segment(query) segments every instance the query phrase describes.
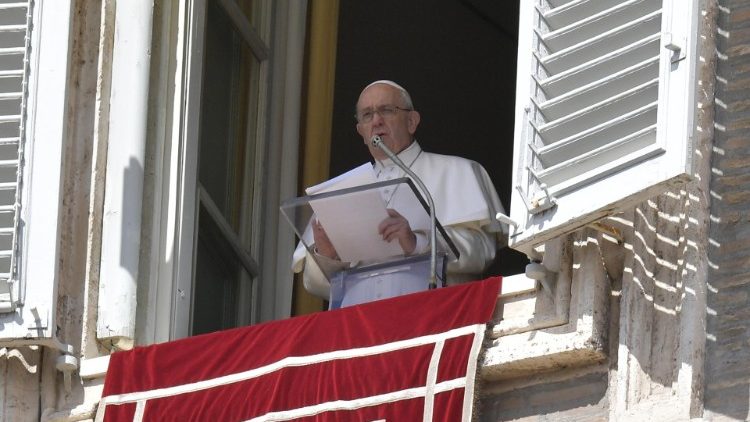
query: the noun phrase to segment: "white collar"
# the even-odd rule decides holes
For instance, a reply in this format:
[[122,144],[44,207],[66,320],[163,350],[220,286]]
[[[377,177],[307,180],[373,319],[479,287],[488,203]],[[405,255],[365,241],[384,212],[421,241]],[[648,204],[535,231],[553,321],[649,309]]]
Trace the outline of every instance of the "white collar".
[[[422,150],[420,146],[415,139],[408,147],[397,154],[398,158],[408,165],[414,162],[421,152]],[[382,160],[375,160],[374,169],[375,171],[379,171],[384,169],[388,167],[395,166],[393,162],[390,158],[386,158]]]

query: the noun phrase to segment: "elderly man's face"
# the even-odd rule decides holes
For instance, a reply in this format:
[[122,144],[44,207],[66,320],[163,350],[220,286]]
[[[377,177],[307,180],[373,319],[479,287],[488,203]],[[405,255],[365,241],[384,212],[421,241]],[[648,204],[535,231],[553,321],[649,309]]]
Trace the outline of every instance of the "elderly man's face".
[[361,94],[357,104],[357,111],[358,115],[380,109],[385,106],[394,106],[399,108],[391,116],[383,116],[377,112],[372,114],[372,120],[368,122],[359,121],[357,125],[357,130],[368,147],[372,156],[376,159],[381,160],[388,157],[378,148],[371,145],[370,141],[373,136],[380,135],[383,141],[395,154],[409,146],[419,123],[420,117],[418,112],[404,110],[406,105],[399,91],[394,87],[384,84],[377,84],[368,88]]

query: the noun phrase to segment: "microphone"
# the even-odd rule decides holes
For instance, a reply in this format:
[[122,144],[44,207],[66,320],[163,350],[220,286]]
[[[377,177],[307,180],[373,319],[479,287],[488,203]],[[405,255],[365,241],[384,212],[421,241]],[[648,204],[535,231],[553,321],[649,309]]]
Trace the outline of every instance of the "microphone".
[[383,143],[382,138],[378,135],[374,135],[370,141],[372,146],[379,148],[418,185],[428,202],[430,214],[430,268],[429,289],[433,289],[437,287],[437,278],[436,273],[437,261],[436,257],[437,253],[436,242],[436,220],[434,202],[432,197],[429,191],[420,178],[393,153],[388,146]]

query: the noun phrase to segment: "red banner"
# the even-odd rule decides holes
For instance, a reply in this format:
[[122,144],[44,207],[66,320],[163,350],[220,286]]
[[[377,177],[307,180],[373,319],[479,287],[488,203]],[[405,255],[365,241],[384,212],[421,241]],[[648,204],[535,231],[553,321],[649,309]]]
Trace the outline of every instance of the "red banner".
[[471,421],[477,360],[488,321],[491,317],[500,287],[500,277],[408,295],[337,310],[203,335],[116,353],[111,358],[96,421],[163,421],[167,420],[260,421]]

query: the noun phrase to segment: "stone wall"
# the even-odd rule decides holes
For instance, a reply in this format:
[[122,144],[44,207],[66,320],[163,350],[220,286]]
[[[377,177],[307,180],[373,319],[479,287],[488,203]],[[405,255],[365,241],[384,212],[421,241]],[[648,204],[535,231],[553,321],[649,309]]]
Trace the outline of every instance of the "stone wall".
[[[706,243],[707,194],[697,181],[683,189],[669,192],[604,221],[606,225],[617,228],[623,235],[623,243],[589,229],[574,234],[573,270],[579,274],[579,289],[594,289],[598,279],[608,278],[609,304],[605,312],[609,317],[605,362],[599,364],[568,362],[569,367],[553,371],[541,371],[520,378],[484,383],[480,409],[481,421],[529,420],[579,421],[618,420],[642,421],[657,415],[664,420],[684,420],[699,416],[702,386],[703,348],[704,290],[699,287],[706,280],[705,264],[701,264],[702,245]],[[582,291],[574,289],[572,296],[582,295]],[[554,333],[555,327],[539,331]]]
[[491,386],[485,386],[484,394],[489,394],[489,398],[485,399],[480,410],[480,420],[487,421],[513,420],[522,421],[542,420],[563,421],[607,420],[609,411],[609,402],[606,394],[608,383],[608,373],[606,365],[598,365],[590,369],[573,371],[564,371],[548,378],[547,382],[537,385],[519,388],[497,394]]

